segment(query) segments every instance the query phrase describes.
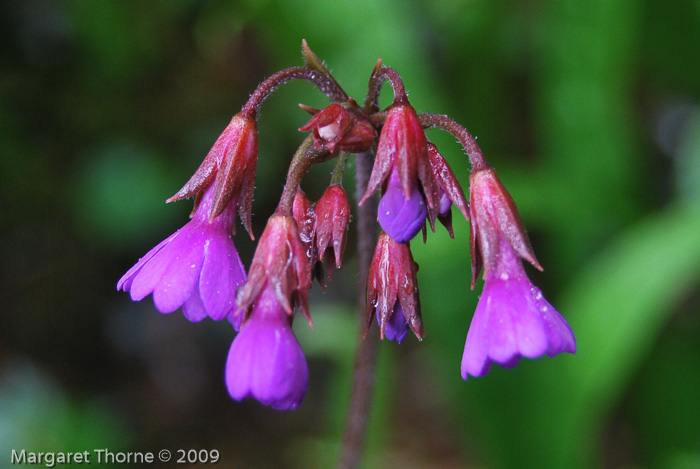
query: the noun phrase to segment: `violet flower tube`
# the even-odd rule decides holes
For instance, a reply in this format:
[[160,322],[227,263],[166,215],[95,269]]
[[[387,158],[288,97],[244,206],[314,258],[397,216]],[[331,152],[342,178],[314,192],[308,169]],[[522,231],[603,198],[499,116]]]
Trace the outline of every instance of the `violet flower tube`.
[[234,339],[227,358],[225,380],[230,395],[238,401],[251,396],[263,404],[279,410],[297,409],[303,399],[306,391],[308,379],[308,367],[302,350],[291,328],[292,316],[287,313],[278,301],[272,287],[268,284],[263,289],[252,309],[250,316],[243,324],[239,333]]
[[[384,337],[389,340],[401,344],[409,331],[409,327],[400,303],[397,299],[393,310],[385,326],[384,333]],[[381,327],[381,320],[379,310],[376,314],[377,322]]]
[[519,257],[511,245],[500,235],[498,240],[499,254],[495,267],[486,273],[484,288],[468,332],[461,367],[461,375],[466,381],[468,374],[477,377],[486,375],[494,362],[508,369],[516,366],[522,357],[536,358],[545,354],[551,357],[563,352],[576,353],[576,343],[573,332],[566,321],[543,296],[540,290],[534,286],[526,275]]
[[118,282],[117,289],[130,292],[132,300],[139,301],[152,293],[155,306],[162,313],[170,313],[182,307],[184,316],[192,322],[200,321],[208,316],[215,320],[220,320],[232,314],[235,308],[235,294],[237,287],[246,280],[246,272],[231,237],[236,211],[236,202],[230,203],[220,215],[210,222],[209,218],[213,196],[213,183],[205,191],[192,219],[182,228],[159,244],[138,261]]
[[405,198],[397,170],[393,169],[389,178],[386,191],[381,197],[378,207],[378,220],[383,230],[396,242],[403,243],[410,241],[421,229],[425,224],[427,213],[424,199],[414,182],[409,199]]

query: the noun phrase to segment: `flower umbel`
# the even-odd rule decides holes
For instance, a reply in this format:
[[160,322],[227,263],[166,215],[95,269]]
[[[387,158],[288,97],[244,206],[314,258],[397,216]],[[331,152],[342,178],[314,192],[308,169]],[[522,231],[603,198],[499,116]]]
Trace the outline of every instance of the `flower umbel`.
[[[366,295],[358,295],[366,311],[364,337],[376,319],[381,338],[401,343],[411,329],[420,341],[424,337],[417,273],[409,243],[421,229],[426,243],[428,224],[434,232],[436,219],[443,223],[452,237],[452,205],[456,206],[470,223],[470,245],[472,261],[472,290],[483,269],[484,289],[467,335],[461,370],[463,378],[486,375],[494,362],[509,369],[522,359],[576,351],[576,342],[570,327],[525,275],[522,258],[540,269],[513,201],[467,129],[444,114],[418,114],[409,101],[399,72],[378,60],[369,78],[368,90],[362,107],[348,95],[304,41],[302,45],[304,66],[281,69],[259,84],[239,113],[234,116],[188,182],[167,202],[195,196],[190,222],[147,253],[119,281],[117,287],[138,301],[152,293],[155,307],[165,314],[180,308],[190,321],[227,318],[238,332],[228,354],[225,377],[229,394],[236,400],[252,397],[279,410],[298,408],[305,395],[309,374],[306,360],[291,327],[298,311],[311,322],[308,299],[313,276],[325,291],[323,264],[327,265],[329,281],[334,265],[340,268],[351,216],[351,204],[342,185],[346,167],[354,167],[357,196],[362,195],[355,213],[357,220],[357,275],[366,285]],[[256,119],[263,102],[280,86],[292,80],[304,80],[316,86],[330,101],[322,110],[301,106],[313,116],[299,131],[310,131],[292,157],[279,201],[256,246],[248,277],[231,238],[237,213],[252,239],[251,213],[258,152],[258,129]],[[368,414],[377,348],[366,340],[357,348],[342,467],[356,467]],[[468,156],[471,167],[469,203],[452,169],[424,133],[429,128],[441,128],[456,137]],[[328,188],[314,206],[300,189],[303,179],[314,174],[313,165],[336,159]],[[384,82],[390,82],[394,95],[393,104],[381,110],[379,99]],[[382,229],[372,251],[378,227],[377,220]]]
[[308,366],[302,350],[291,328],[293,316],[288,314],[280,304],[271,286],[267,285],[261,292],[253,307],[249,318],[241,327],[240,333],[234,338],[227,358],[225,378],[229,394],[238,401],[250,396],[264,404],[280,410],[296,409],[302,401],[306,391],[308,379]]
[[171,313],[182,306],[184,315],[191,321],[200,321],[207,316],[219,320],[231,315],[235,308],[234,300],[237,287],[246,280],[246,273],[231,236],[235,213],[235,203],[229,204],[222,213],[210,221],[209,215],[214,195],[214,184],[210,184],[206,189],[191,221],[178,231],[159,244],[138,261],[118,282],[117,289],[130,292],[132,300],[139,301],[153,292],[154,305],[161,313]]

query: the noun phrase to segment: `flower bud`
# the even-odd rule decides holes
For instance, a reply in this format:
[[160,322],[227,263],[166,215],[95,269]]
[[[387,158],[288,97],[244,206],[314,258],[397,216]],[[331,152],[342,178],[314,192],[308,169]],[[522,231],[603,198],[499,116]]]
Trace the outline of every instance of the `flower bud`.
[[[332,104],[320,111],[301,105],[306,110],[315,114],[304,126],[298,129],[302,132],[312,130],[314,138],[314,146],[318,148],[324,146],[333,154],[338,150],[356,153],[368,150],[376,138],[376,131],[372,125],[358,113],[349,112],[346,108],[339,104]],[[351,100],[350,106],[357,104]]]
[[[407,103],[395,103],[389,109],[381,131],[375,161],[366,191],[361,200],[360,205],[380,188],[395,167],[398,172],[400,184],[405,199],[408,200],[419,178],[424,188],[432,188],[432,177],[429,170],[427,152],[427,140],[417,115],[412,106]],[[433,190],[425,191],[427,204],[432,207],[436,201],[433,197]]]
[[[365,335],[375,315],[380,326],[380,337],[402,339],[401,316],[420,341],[424,336],[424,332],[421,318],[417,279],[416,280],[417,265],[413,260],[409,245],[405,243],[398,243],[385,233],[381,233],[379,237],[368,275],[367,294],[367,311],[368,317]],[[388,327],[391,333],[386,333]]]
[[310,264],[315,263],[315,254],[313,245],[314,229],[315,224],[314,222],[315,218],[314,211],[309,200],[304,193],[298,188],[294,198],[292,211],[299,230],[299,235],[303,245]]
[[468,205],[464,192],[456,177],[447,162],[439,152],[434,144],[430,142],[428,144],[428,157],[432,174],[439,188],[439,201],[433,209],[428,211],[428,218],[432,228],[434,225],[434,221],[436,217],[447,229],[451,237],[454,237],[452,227],[451,205],[455,204],[467,221],[469,220]]
[[[321,261],[323,257],[327,258],[329,265],[334,258],[336,267],[340,268],[346,241],[346,234],[350,220],[350,203],[344,190],[340,185],[334,184],[329,186],[314,207],[315,219],[315,229],[316,251],[317,260]],[[329,269],[329,280],[333,269]]]

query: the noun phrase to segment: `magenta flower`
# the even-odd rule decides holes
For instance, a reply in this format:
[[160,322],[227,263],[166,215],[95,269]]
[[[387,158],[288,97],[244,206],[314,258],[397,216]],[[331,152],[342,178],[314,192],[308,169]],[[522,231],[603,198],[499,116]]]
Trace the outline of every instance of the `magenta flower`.
[[184,316],[194,322],[203,320],[206,316],[219,320],[231,315],[235,308],[235,294],[237,287],[246,280],[246,273],[231,237],[237,204],[231,203],[213,221],[209,220],[215,185],[210,183],[197,207],[191,220],[182,228],[159,244],[138,261],[118,282],[117,289],[130,292],[132,300],[139,301],[152,293],[155,306],[161,313],[170,313],[182,307]]
[[302,350],[291,328],[293,316],[288,314],[279,302],[271,286],[267,284],[256,301],[248,318],[241,327],[240,333],[234,339],[227,358],[225,378],[229,394],[238,401],[251,396],[264,404],[280,410],[294,409],[299,406],[305,395],[308,379],[308,367]]
[[572,330],[566,321],[543,297],[541,291],[533,285],[526,275],[520,258],[527,260],[537,268],[542,269],[534,255],[521,220],[513,201],[491,167],[475,171],[470,177],[471,217],[472,289],[483,266],[485,285],[467,335],[461,368],[462,377],[466,380],[468,375],[485,376],[494,361],[505,368],[512,368],[520,361],[521,357],[536,358],[546,354],[551,357],[563,352],[575,353],[576,343]]
[[486,272],[484,288],[469,329],[464,350],[461,367],[461,375],[466,381],[468,374],[477,377],[486,375],[494,362],[508,369],[516,366],[522,357],[536,358],[545,354],[551,357],[563,352],[576,353],[576,343],[572,330],[566,321],[549,303],[527,277],[517,253],[504,238],[500,237],[498,242],[499,254],[494,268]]
[[378,220],[383,230],[397,242],[402,243],[410,241],[425,225],[427,211],[424,199],[416,185],[413,186],[410,197],[406,199],[400,183],[398,171],[393,169],[387,184],[387,188],[380,200],[378,208]]

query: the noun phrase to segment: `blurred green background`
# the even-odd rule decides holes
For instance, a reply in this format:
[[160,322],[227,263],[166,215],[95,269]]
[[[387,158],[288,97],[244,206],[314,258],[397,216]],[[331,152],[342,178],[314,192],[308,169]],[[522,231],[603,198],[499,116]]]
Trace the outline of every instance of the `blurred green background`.
[[[325,294],[312,291],[313,331],[301,320],[294,325],[310,364],[311,378],[305,401],[298,411],[281,413],[252,402],[232,402],[223,383],[223,369],[233,330],[225,323],[188,323],[181,314],[159,315],[149,298],[137,304],[115,289],[117,280],[141,255],[184,223],[191,203],[163,204],[190,176],[221,131],[261,80],[282,67],[301,65],[300,44],[304,37],[353,97],[363,100],[369,74],[378,56],[402,74],[414,106],[422,112],[447,113],[470,129],[518,204],[545,273],[527,270],[554,306],[569,320],[578,339],[578,354],[523,362],[510,372],[495,367],[487,377],[463,382],[459,374],[461,354],[478,293],[469,290],[468,224],[457,220],[454,241],[442,229],[412,246],[418,264],[427,339],[381,344],[377,391],[364,467],[447,468],[472,467],[700,467],[700,1],[566,0],[359,0],[344,3],[312,0],[166,1],[29,1],[0,3],[0,161],[1,187],[0,458],[6,466],[12,448],[39,451],[219,449],[222,467],[288,468],[331,467],[336,460],[346,405],[355,339],[353,245]],[[279,196],[287,164],[303,135],[295,130],[308,120],[296,103],[322,107],[325,98],[306,83],[292,83],[277,92],[262,107],[260,158],[254,207],[255,234],[259,235]],[[469,170],[463,153],[449,135],[428,131],[466,187]],[[330,165],[314,169],[302,186],[314,200],[328,183]],[[251,261],[253,245],[240,226],[235,241],[246,264]],[[387,86],[381,100],[386,106],[392,94]]]

